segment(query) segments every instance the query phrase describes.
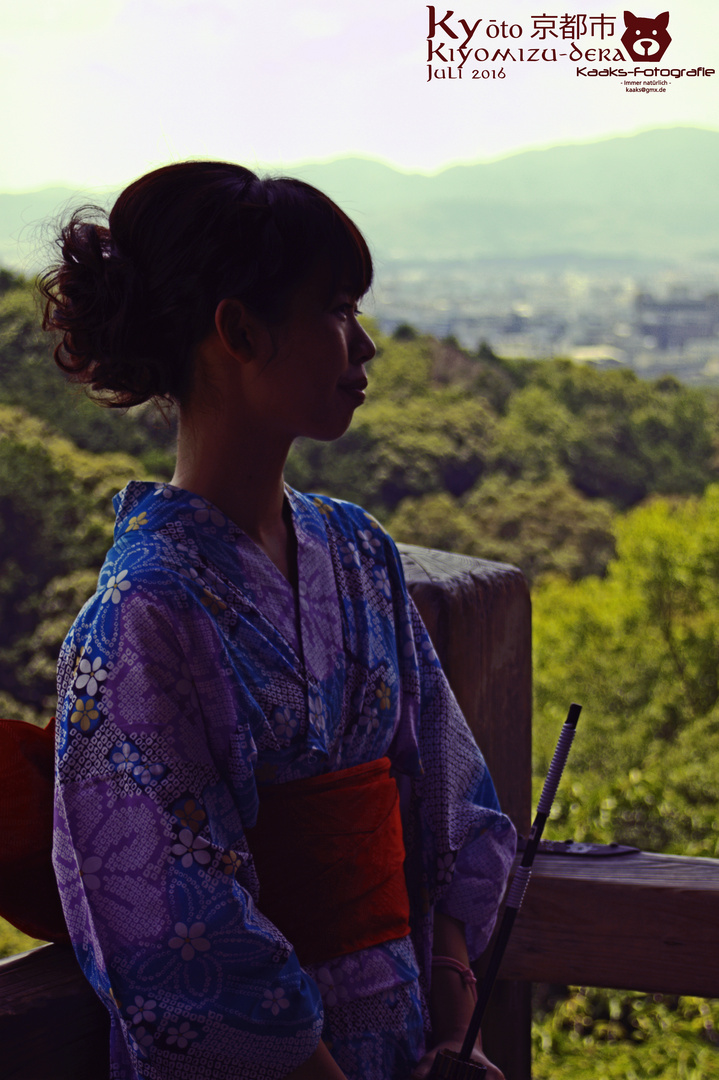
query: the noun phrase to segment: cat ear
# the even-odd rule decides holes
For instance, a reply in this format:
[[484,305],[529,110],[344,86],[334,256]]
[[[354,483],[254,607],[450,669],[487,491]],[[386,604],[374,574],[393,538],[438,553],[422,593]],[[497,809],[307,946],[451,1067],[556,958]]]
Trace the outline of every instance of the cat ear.
[[659,15],[654,19],[654,22],[657,27],[661,29],[666,29],[668,24],[669,18],[669,12],[665,11]]

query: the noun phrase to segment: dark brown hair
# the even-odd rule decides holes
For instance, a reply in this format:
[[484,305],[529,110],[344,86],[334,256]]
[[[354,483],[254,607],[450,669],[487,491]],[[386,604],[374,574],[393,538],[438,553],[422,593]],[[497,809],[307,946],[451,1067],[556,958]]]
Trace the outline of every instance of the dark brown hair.
[[271,326],[280,323],[294,290],[323,262],[329,270],[328,288],[333,292],[340,284],[358,298],[370,288],[373,263],[366,242],[357,227],[330,198],[308,184],[293,178],[260,178],[243,166],[220,162],[191,161],[166,166],[141,177],[122,192],[106,220],[102,209],[87,206],[75,212],[57,242],[62,258],[41,277],[40,289],[45,301],[43,328],[62,334],[53,354],[58,365],[75,381],[87,384],[101,403],[115,407],[133,406],[153,398],[184,402],[192,387],[194,349],[212,329],[217,304],[226,297],[238,297]]

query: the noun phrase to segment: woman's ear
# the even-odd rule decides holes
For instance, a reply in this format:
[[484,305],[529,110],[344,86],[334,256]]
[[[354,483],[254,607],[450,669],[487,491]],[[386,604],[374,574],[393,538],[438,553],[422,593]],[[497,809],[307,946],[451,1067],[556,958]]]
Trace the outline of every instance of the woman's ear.
[[266,347],[267,330],[262,321],[249,311],[246,304],[236,298],[225,298],[218,304],[215,314],[215,328],[224,347],[229,354],[242,361],[250,361],[263,352]]

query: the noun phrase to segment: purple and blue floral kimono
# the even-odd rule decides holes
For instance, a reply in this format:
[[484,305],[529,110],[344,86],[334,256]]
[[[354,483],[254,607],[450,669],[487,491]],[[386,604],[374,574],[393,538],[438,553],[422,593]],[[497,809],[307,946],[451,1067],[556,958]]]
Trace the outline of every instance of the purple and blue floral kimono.
[[[322,1036],[350,1080],[404,1080],[424,1051],[434,907],[465,922],[471,956],[487,944],[514,850],[514,829],[499,809],[490,776],[446,681],[426,631],[408,595],[396,547],[375,520],[356,505],[287,490],[298,551],[298,592],[245,533],[206,500],[171,485],[133,482],[116,498],[115,540],[100,575],[97,591],[80,612],[63,646],[60,663],[54,862],[68,926],[81,967],[110,1012],[112,1080],[280,1080],[309,1057]],[[258,788],[390,757],[400,791],[412,935],[303,969],[290,943],[263,914],[261,888],[245,837],[258,812]]]

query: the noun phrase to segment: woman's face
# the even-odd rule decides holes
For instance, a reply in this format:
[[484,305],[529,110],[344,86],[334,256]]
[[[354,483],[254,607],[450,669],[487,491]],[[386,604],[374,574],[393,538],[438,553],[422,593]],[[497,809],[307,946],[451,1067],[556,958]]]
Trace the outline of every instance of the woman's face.
[[327,441],[340,437],[348,428],[355,410],[364,400],[367,377],[363,366],[376,354],[374,343],[359,323],[356,299],[347,288],[340,286],[328,299],[322,272],[317,272],[300,286],[292,298],[285,318],[273,335],[276,346],[273,357],[252,372],[251,394],[270,431],[293,439],[302,436]]

